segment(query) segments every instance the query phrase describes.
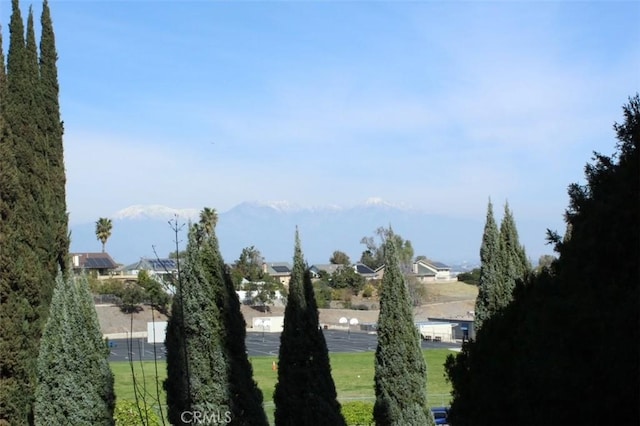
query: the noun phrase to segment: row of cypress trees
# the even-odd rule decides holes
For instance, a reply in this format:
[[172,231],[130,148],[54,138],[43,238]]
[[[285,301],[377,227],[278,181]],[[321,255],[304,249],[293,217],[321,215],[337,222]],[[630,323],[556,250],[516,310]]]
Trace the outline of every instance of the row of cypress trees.
[[448,358],[445,367],[454,391],[449,421],[455,426],[474,425],[640,425],[640,348],[638,344],[640,309],[640,153],[640,98],[637,93],[623,108],[624,123],[614,125],[617,139],[615,153],[611,156],[595,153],[593,161],[585,167],[586,185],[573,184],[569,186],[569,206],[564,214],[568,231],[563,237],[549,230],[549,238],[559,256],[550,267],[529,275],[514,290],[511,302],[485,320],[475,339],[464,346],[460,354]]
[[517,283],[525,278],[531,269],[524,247],[520,243],[515,221],[509,205],[505,203],[503,218],[499,230],[495,221],[492,203],[489,199],[485,224],[480,251],[480,257],[481,263],[479,281],[479,292],[476,300],[474,325],[476,332],[482,327],[483,323],[495,313],[509,304],[512,299],[514,289]]
[[58,272],[66,273],[69,242],[68,238],[62,137],[63,133],[58,97],[57,58],[53,28],[48,3],[44,0],[41,18],[41,37],[39,49],[36,40],[33,12],[30,8],[25,28],[18,0],[13,0],[9,28],[10,37],[6,64],[0,35],[0,420],[19,425],[33,422],[33,406],[35,395],[37,361],[39,346]]
[[[200,223],[190,226],[188,245],[167,331],[167,378],[164,384],[167,395],[168,417],[171,424],[187,424],[195,413],[206,418],[237,425],[267,425],[267,420],[263,408],[262,395],[252,377],[252,369],[246,354],[245,327],[237,294],[219,251],[214,226],[208,226],[203,212]],[[304,260],[299,235],[296,229],[292,272],[279,351],[278,378],[274,393],[276,425],[344,425],[331,370],[326,342],[321,328],[309,270]],[[380,314],[375,369],[376,402],[374,408],[374,417],[378,425],[431,425],[434,421],[426,402],[426,367],[413,317],[406,283],[400,267],[393,238],[387,238],[384,248],[386,269],[382,284]]]

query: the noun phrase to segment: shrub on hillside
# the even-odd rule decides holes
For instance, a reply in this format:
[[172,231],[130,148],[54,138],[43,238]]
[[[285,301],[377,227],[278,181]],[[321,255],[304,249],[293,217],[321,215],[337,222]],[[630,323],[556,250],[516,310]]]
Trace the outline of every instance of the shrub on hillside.
[[373,297],[372,296],[375,289],[374,288],[371,284],[367,284],[364,288],[362,295],[362,297],[367,298]]
[[335,301],[337,301],[350,302],[352,297],[351,291],[347,289],[333,289],[331,292],[331,299]]
[[318,282],[313,283],[315,297],[318,308],[330,308],[330,303],[332,299],[332,291],[330,287],[325,283],[321,281],[316,281]]

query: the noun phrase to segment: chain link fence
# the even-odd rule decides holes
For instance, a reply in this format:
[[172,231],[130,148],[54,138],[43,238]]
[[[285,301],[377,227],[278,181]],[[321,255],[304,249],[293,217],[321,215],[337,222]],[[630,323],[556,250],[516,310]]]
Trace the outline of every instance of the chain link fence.
[[93,294],[93,298],[94,304],[99,305],[118,305],[121,303],[121,299],[118,297],[114,295],[108,294]]

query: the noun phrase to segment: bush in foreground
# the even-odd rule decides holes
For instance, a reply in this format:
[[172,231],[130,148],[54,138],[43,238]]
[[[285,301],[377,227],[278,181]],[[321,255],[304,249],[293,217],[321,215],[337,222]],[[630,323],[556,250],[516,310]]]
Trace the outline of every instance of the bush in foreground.
[[373,412],[374,402],[362,401],[352,401],[342,404],[342,409],[341,407],[342,414],[348,426],[368,426],[374,424]]
[[139,408],[134,401],[125,400],[117,401],[114,413],[115,426],[139,426],[141,421],[141,416],[145,421],[146,426],[160,426],[161,424],[160,420],[156,412],[148,406]]

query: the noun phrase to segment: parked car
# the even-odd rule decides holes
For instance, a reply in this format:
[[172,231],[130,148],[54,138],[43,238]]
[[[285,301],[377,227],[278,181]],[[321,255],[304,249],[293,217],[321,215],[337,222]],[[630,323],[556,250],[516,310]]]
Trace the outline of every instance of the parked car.
[[438,425],[448,425],[448,414],[449,410],[448,407],[432,407],[431,410],[435,420],[435,424]]

